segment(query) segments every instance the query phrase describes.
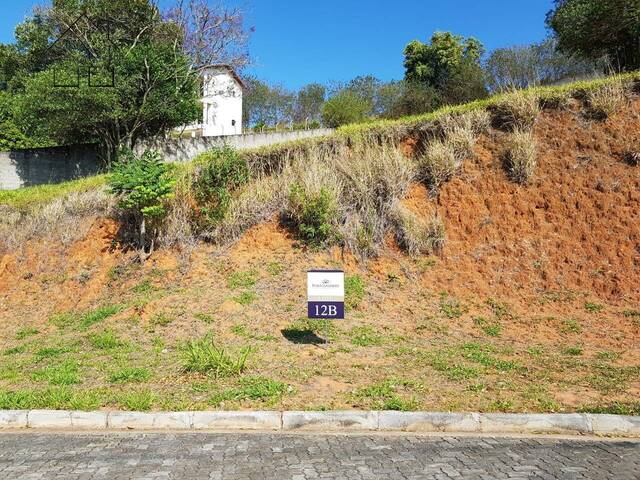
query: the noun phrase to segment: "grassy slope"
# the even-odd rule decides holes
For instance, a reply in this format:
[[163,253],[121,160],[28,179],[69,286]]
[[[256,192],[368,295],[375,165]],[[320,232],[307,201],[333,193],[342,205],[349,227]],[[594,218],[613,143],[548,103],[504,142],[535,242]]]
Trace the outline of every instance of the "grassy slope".
[[[411,127],[432,122],[446,115],[463,113],[488,107],[501,101],[505,95],[500,93],[487,99],[454,106],[447,106],[429,113],[392,120],[377,120],[365,123],[348,125],[339,128],[334,136],[341,137],[354,137],[372,132],[381,132],[390,131],[399,127]],[[22,210],[27,210],[49,202],[54,199],[72,192],[90,189],[105,184],[106,175],[97,176],[51,185],[28,187],[11,191],[0,191],[0,205],[4,204]],[[626,81],[639,78],[640,73],[634,72],[606,78],[576,82],[560,86],[532,88],[528,91],[543,98],[564,95],[570,95],[578,92],[591,90],[615,81]],[[257,158],[276,155],[284,151],[304,147],[310,144],[330,140],[331,136],[319,138],[294,141],[243,151],[247,157]]]
[[76,180],[59,183],[26,187],[14,190],[0,190],[0,205],[7,205],[22,211],[27,211],[50,202],[56,198],[75,192],[80,192],[89,190],[104,185],[106,181],[106,175],[97,175]]

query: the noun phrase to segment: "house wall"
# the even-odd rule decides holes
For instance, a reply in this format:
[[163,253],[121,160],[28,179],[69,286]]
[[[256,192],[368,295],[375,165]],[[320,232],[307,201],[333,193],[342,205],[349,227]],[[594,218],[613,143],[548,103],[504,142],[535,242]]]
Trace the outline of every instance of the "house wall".
[[203,136],[215,136],[236,135],[242,133],[242,88],[230,73],[225,69],[209,69],[203,73]]

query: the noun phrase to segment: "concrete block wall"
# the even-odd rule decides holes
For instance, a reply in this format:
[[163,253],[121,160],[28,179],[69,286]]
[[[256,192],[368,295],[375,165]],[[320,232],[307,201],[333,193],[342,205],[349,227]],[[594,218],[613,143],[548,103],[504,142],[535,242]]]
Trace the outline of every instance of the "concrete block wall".
[[[0,189],[15,189],[28,186],[56,183],[92,175],[100,172],[103,166],[97,145],[72,145],[70,146],[0,152]],[[316,129],[263,133],[256,133],[228,136],[179,139],[156,139],[140,143],[135,149],[138,154],[148,148],[160,151],[167,162],[181,162],[191,160],[196,156],[213,148],[228,145],[239,150],[266,146],[306,138],[320,137],[331,133],[332,129]]]
[[181,162],[190,160],[200,154],[217,147],[229,146],[239,150],[255,148],[307,138],[321,137],[332,133],[333,129],[315,129],[311,130],[300,130],[277,132],[243,134],[239,135],[211,137],[201,137],[177,139],[157,139],[141,143],[134,148],[138,154],[148,148],[162,152],[166,161],[171,162]]
[[98,148],[94,145],[72,145],[70,146],[20,150],[5,152],[0,152],[0,189],[16,189],[21,187],[62,182],[96,174],[100,172],[102,168]]

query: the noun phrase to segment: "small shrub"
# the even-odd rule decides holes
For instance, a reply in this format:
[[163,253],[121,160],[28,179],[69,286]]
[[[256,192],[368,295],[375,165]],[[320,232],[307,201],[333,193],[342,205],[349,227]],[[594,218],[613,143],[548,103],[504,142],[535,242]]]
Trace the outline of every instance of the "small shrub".
[[336,238],[338,218],[338,200],[334,193],[322,185],[317,192],[307,191],[299,184],[294,184],[291,188],[289,199],[289,213],[296,223],[298,232],[302,238],[311,244],[318,245],[329,243]]
[[345,303],[348,308],[357,308],[363,300],[365,292],[365,284],[363,279],[357,275],[352,276],[347,276],[345,279]]
[[498,103],[490,108],[493,115],[493,122],[497,127],[512,131],[530,130],[534,125],[540,113],[539,101],[537,96],[529,92],[521,90],[517,90],[508,94]]
[[515,130],[508,138],[504,147],[503,156],[503,160],[507,173],[511,180],[521,184],[527,184],[534,173],[537,163],[537,143],[531,131]]
[[165,203],[173,194],[174,180],[170,177],[171,166],[163,162],[159,153],[147,150],[141,156],[137,157],[131,151],[121,153],[119,160],[114,165],[108,180],[111,192],[119,198],[118,206],[131,215],[138,232],[137,244],[141,251],[141,259],[146,258],[146,254],[151,252],[154,247],[154,241],[158,234],[158,222],[166,214]]
[[624,85],[620,82],[608,82],[600,87],[589,91],[586,98],[587,102],[587,112],[593,118],[599,120],[604,120],[623,108],[627,101]]
[[191,187],[198,206],[198,220],[201,226],[210,226],[216,224],[224,218],[232,199],[232,192],[249,181],[249,170],[245,159],[232,148],[226,146],[222,148],[215,148],[205,154],[198,157],[194,163],[194,173]]
[[208,335],[200,339],[188,342],[183,349],[184,371],[211,374],[217,377],[226,377],[240,374],[245,371],[248,358],[252,350],[246,347],[235,353],[229,353],[223,348],[215,346],[212,337]]
[[419,175],[421,178],[432,191],[436,191],[440,186],[453,178],[457,173],[461,166],[461,161],[457,158],[455,150],[452,144],[444,142],[441,140],[434,140],[428,145],[424,154],[418,159],[419,171]]
[[423,220],[410,210],[398,203],[394,207],[393,215],[396,226],[396,237],[400,246],[406,250],[410,255],[429,254],[439,251],[443,248],[445,241],[445,236],[444,225],[440,217],[434,216],[427,220]]

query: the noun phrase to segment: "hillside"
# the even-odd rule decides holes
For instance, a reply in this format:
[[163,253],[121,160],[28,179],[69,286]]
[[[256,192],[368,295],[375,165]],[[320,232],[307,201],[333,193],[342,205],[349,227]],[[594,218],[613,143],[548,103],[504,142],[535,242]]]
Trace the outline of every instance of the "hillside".
[[[48,198],[26,212],[7,200],[0,230],[0,409],[29,407],[161,409],[253,408],[324,409],[350,408],[499,411],[581,411],[640,412],[640,168],[628,159],[640,146],[640,104],[636,83],[625,84],[625,101],[602,117],[587,114],[579,86],[555,89],[553,106],[548,100],[530,127],[538,148],[534,174],[523,183],[515,182],[505,164],[505,145],[513,133],[497,123],[491,102],[450,112],[462,114],[490,107],[493,125],[480,128],[458,170],[435,188],[430,176],[407,176],[398,205],[389,199],[390,209],[428,221],[436,219],[444,225],[444,245],[406,252],[409,228],[391,213],[370,256],[350,247],[348,234],[342,233],[343,243],[309,246],[281,210],[287,191],[277,180],[249,221],[241,215],[209,232],[209,243],[185,234],[180,206],[191,205],[179,193],[164,245],[142,264],[136,261],[136,252],[123,240],[121,219],[107,193],[92,184],[64,204]],[[323,267],[344,267],[348,277],[348,319],[327,325],[306,320],[306,269]],[[349,128],[343,133],[397,136],[401,153],[419,163],[439,135],[437,117]],[[355,162],[358,147],[348,142],[328,154],[314,151],[305,159],[344,155]],[[282,149],[267,153],[270,168],[284,156]],[[369,140],[366,160],[381,155]],[[404,160],[384,152],[394,163],[394,176]],[[215,356],[218,370],[207,367]]]

